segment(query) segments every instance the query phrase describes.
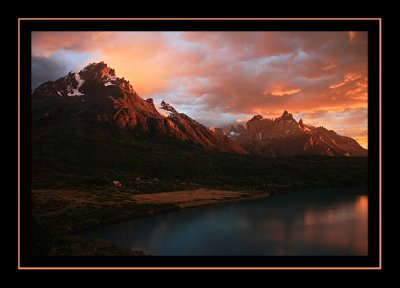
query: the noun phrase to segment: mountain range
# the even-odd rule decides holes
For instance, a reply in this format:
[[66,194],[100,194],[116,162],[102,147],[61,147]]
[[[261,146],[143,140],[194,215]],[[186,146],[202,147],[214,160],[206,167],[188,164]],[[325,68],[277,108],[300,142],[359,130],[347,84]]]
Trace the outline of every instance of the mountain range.
[[355,157],[368,156],[367,150],[360,146],[354,139],[339,135],[332,130],[304,124],[302,120],[298,122],[294,119],[292,114],[285,111],[282,116],[275,119],[267,119],[260,115],[255,116],[243,126],[233,127],[225,136],[221,129],[208,128],[183,113],[179,113],[173,106],[164,101],[158,104],[154,102],[151,98],[144,100],[136,93],[129,81],[116,76],[116,71],[103,62],[90,64],[78,72],[72,72],[54,81],[48,81],[32,91],[32,121],[34,127],[49,127],[74,133],[81,133],[83,127],[96,127],[118,139],[138,138],[161,142],[183,143],[206,150],[239,154],[260,154],[273,157],[300,155],[350,156]]

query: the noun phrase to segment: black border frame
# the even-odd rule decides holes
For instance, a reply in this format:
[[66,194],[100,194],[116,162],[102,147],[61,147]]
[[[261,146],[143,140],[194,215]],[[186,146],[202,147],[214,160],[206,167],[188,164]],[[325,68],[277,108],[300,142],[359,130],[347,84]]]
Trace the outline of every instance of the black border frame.
[[[173,269],[177,268],[202,269],[277,269],[381,269],[381,176],[381,130],[381,18],[365,19],[227,19],[145,19],[31,19],[18,19],[19,45],[19,87],[20,125],[19,142],[20,146],[19,181],[19,230],[18,269],[110,269],[114,267],[122,269]],[[50,256],[44,257],[32,256],[30,249],[30,214],[31,208],[30,189],[30,141],[31,137],[30,124],[31,115],[29,98],[22,96],[31,94],[31,31],[368,31],[368,134],[369,158],[368,162],[369,176],[369,225],[368,233],[369,239],[368,256],[278,256],[247,256],[235,257],[231,256],[193,257],[152,256],[124,257],[86,257]]]

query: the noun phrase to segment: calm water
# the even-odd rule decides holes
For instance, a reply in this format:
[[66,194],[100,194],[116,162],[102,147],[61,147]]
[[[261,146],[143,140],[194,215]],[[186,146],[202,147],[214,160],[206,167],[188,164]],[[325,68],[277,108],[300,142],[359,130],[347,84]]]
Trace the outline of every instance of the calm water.
[[134,250],[141,250],[151,255],[367,255],[368,245],[368,214],[368,197],[365,190],[353,189],[321,189],[289,193],[284,195],[263,199],[233,204],[196,208],[129,221],[85,232],[84,236],[109,239],[119,246],[129,247]]

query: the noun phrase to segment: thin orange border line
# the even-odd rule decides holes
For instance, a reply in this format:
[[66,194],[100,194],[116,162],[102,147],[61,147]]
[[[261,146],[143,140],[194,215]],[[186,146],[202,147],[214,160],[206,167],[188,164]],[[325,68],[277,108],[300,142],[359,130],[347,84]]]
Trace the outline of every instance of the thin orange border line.
[[379,240],[379,265],[382,269],[382,19],[380,19],[379,22],[379,79],[379,192],[380,190],[379,197]]
[[18,267],[21,268],[20,263],[20,19],[18,19]]
[[[18,269],[21,270],[381,270],[382,268],[382,18],[18,18]],[[379,266],[375,267],[22,267],[20,264],[20,21],[22,20],[378,20],[379,22]]]
[[29,268],[23,267],[19,270],[83,270],[380,270],[379,267],[331,267],[64,267],[27,267]]
[[139,20],[137,21],[146,20],[194,20],[192,21],[199,20],[247,20],[245,21],[252,20],[379,20],[382,18],[18,18],[24,20],[52,20],[50,21],[59,20]]

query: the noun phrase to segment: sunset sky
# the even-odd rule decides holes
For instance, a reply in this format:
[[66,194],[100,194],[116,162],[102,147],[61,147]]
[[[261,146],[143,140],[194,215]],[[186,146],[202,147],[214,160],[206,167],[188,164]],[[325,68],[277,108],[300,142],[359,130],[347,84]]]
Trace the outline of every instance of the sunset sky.
[[285,109],[293,114],[296,120],[302,118],[304,123],[334,129],[337,133],[355,138],[361,145],[367,148],[368,134],[367,126],[368,110],[368,91],[367,32],[347,32],[32,32],[32,89],[49,80],[55,80],[71,71],[79,71],[91,62],[103,61],[116,70],[117,76],[130,80],[134,88],[142,98],[152,98],[157,102],[164,100],[171,103],[175,108],[207,126],[219,127],[247,121],[257,113],[269,118],[280,116]]

